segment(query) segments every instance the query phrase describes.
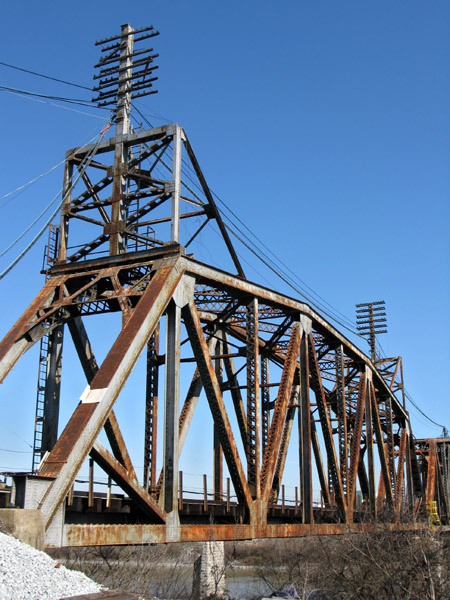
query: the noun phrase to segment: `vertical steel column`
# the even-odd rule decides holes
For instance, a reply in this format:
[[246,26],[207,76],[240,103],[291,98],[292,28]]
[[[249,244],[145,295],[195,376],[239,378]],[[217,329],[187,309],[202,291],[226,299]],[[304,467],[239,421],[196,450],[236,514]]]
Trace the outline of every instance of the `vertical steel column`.
[[57,438],[59,413],[60,395],[62,356],[64,325],[60,325],[53,329],[49,336],[47,379],[45,389],[45,395],[44,418],[42,436],[42,443],[41,450],[42,454],[52,449],[56,442]]
[[309,361],[308,338],[311,333],[311,320],[303,315],[301,317],[301,325],[304,333],[301,335],[300,354],[300,394],[299,427],[300,466],[301,470],[300,474],[301,490],[302,511],[303,523],[313,523],[312,473],[311,448],[311,421],[309,387]]
[[337,423],[338,421],[339,461],[342,485],[344,494],[347,495],[348,465],[348,446],[347,423],[346,401],[345,390],[344,357],[342,344],[339,344],[335,351],[336,381]]
[[390,396],[386,396],[384,401],[385,411],[385,422],[387,438],[388,459],[389,475],[391,483],[391,487],[394,494],[396,490],[396,479],[395,466],[394,445],[393,426],[392,409],[392,405]]
[[414,493],[413,478],[411,460],[411,441],[410,443],[411,430],[409,422],[407,420],[406,425],[407,438],[405,459],[406,467],[406,487],[405,491],[406,495],[406,505],[407,509],[411,509],[414,504]]
[[262,451],[264,455],[267,442],[270,422],[270,388],[268,387],[269,381],[269,359],[266,357],[261,357],[261,379],[262,389],[261,412],[261,433]]
[[178,510],[178,469],[179,447],[179,398],[180,348],[181,310],[172,299],[167,309],[166,330],[165,398],[164,458],[163,508],[167,513]]
[[120,137],[129,133],[130,120],[132,61],[134,38],[132,34],[133,28],[127,24],[122,26],[121,33],[119,79],[116,127],[116,138],[114,162],[113,188],[112,195],[111,222],[108,226],[110,237],[110,254],[115,255],[125,251],[123,232],[125,228],[125,220],[126,208],[123,201],[126,191],[127,181],[123,173],[122,166],[128,162],[129,150]]
[[50,452],[57,440],[59,413],[62,355],[62,349],[64,325],[60,325],[42,338],[40,344],[40,353],[37,397],[32,465],[32,471],[36,472],[40,462],[46,452]]
[[[213,484],[214,500],[218,502],[222,501],[223,489],[223,453],[216,425],[214,424],[213,456],[214,462],[213,468],[214,478]],[[215,372],[219,386],[222,386],[223,376],[223,367],[221,358],[215,358]],[[217,340],[215,354],[219,356],[223,353],[222,335],[220,331],[217,331],[216,335],[219,339]]]
[[247,387],[247,476],[250,492],[253,498],[260,498],[260,423],[259,372],[259,349],[258,326],[258,301],[255,297],[246,307],[246,329]]
[[63,191],[63,197],[64,201],[61,209],[59,245],[58,253],[56,259],[58,261],[65,261],[67,257],[67,245],[68,241],[69,219],[68,212],[70,208],[71,198],[70,190],[72,185],[73,169],[73,164],[68,156],[72,153],[70,151],[66,154],[66,158],[64,170]]
[[159,350],[159,325],[148,342],[147,349],[147,370],[146,393],[145,420],[144,449],[144,476],[143,487],[151,492],[156,485],[157,434],[158,394],[159,372],[158,356]]
[[366,366],[366,388],[365,411],[366,437],[366,445],[368,465],[369,503],[370,511],[374,516],[376,512],[376,501],[375,478],[373,442],[373,427],[372,418],[371,395],[372,391],[371,389],[372,373]]
[[172,205],[171,228],[171,242],[179,242],[180,210],[181,178],[181,129],[177,124],[173,124],[173,160],[172,183]]
[[[224,364],[229,386],[231,390],[231,394],[243,447],[246,452],[247,436],[247,420],[244,405],[234,362],[232,358],[226,357],[224,360]],[[223,331],[222,333],[223,337],[224,354],[229,354],[230,352],[227,333]]]

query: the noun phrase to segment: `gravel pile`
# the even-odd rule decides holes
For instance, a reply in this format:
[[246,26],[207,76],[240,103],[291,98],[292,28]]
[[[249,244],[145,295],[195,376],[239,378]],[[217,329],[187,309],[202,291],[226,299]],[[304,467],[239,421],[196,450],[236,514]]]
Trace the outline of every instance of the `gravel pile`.
[[69,570],[52,559],[48,555],[29,546],[10,536],[0,533],[0,600],[58,600],[63,597],[99,592],[103,588],[91,580],[82,573]]

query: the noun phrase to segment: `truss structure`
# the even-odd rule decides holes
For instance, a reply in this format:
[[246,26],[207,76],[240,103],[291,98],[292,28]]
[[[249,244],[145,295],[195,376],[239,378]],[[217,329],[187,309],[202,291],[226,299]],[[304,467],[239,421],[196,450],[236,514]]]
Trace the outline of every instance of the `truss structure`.
[[[386,517],[394,527],[426,525],[426,505],[437,500],[441,523],[449,522],[447,441],[438,452],[435,441],[415,441],[403,400],[403,377],[400,357],[374,362],[307,304],[247,280],[186,134],[177,123],[140,132],[125,131],[121,120],[114,136],[95,147],[74,148],[67,153],[60,230],[43,288],[0,344],[0,381],[28,349],[42,340],[43,369],[39,443],[35,445],[34,474],[16,476],[16,503],[26,508],[39,508],[45,521],[48,546],[139,543],[297,536],[367,529]],[[144,472],[139,479],[114,407],[140,356],[147,354],[141,398],[145,406],[140,419]],[[214,434],[210,457],[214,482],[211,496],[205,487],[202,501],[188,494],[179,467],[185,445],[196,443],[188,434],[197,413]],[[62,346],[70,336],[87,384],[71,417],[58,437]],[[199,261],[187,253],[192,242],[209,221],[215,221],[233,270],[225,271]],[[100,365],[87,330],[90,320],[101,321],[105,313],[121,313],[121,328]],[[86,460],[91,460],[124,492],[120,495],[95,493],[92,476],[88,494],[74,491],[74,482]],[[288,459],[296,464],[295,502],[288,505],[283,484]],[[85,189],[75,194],[71,184],[78,170]],[[185,240],[179,224],[190,221],[195,225]],[[190,183],[182,183],[182,165],[190,167]],[[98,439],[104,429],[108,447]],[[313,493],[320,487],[320,501]]]

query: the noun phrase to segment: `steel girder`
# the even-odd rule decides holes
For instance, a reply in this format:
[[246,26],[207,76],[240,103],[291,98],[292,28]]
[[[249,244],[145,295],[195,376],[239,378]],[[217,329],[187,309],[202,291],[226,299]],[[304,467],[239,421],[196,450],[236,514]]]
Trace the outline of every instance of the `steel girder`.
[[[415,448],[407,413],[393,391],[392,378],[386,380],[370,359],[306,304],[183,256],[183,248],[175,244],[169,247],[87,261],[80,265],[55,265],[42,291],[0,345],[1,377],[5,377],[21,354],[47,333],[67,323],[89,385],[50,454],[42,461],[38,474],[49,483],[38,504],[49,527],[65,500],[88,454],[126,493],[135,509],[131,522],[146,522],[148,540],[204,539],[206,533],[229,540],[235,528],[236,537],[303,535],[314,522],[317,531],[330,532],[336,521],[353,527],[388,510],[393,521],[408,520],[408,503],[418,505],[426,489],[426,501],[446,490],[438,451],[427,448],[427,478],[420,474],[420,463],[425,455],[425,446]],[[161,476],[156,483],[156,413],[153,400],[159,393],[152,373],[147,388],[145,440],[146,472],[141,486],[112,408],[143,349],[149,348],[150,369],[165,365],[165,436]],[[197,406],[202,393],[206,394],[210,416],[237,500],[227,505],[217,472],[214,500],[201,515],[193,516],[187,492],[180,489],[177,466],[195,410],[206,420],[205,408]],[[125,311],[124,326],[102,364],[98,366],[83,323],[88,315]],[[120,523],[100,527],[94,522],[81,526],[66,523],[64,543],[124,543]],[[289,451],[298,456],[299,505],[280,513],[279,493],[286,470],[286,458]],[[178,408],[179,388],[173,381],[195,365],[183,408]],[[162,319],[167,336],[174,336],[160,356],[154,341]],[[262,436],[258,388],[265,385],[263,398],[267,432]],[[96,440],[103,426],[107,430],[111,453]],[[438,502],[443,523],[448,517],[448,499]],[[292,433],[295,413],[298,417],[298,434]],[[220,522],[201,525],[205,519]],[[411,499],[402,491],[412,489]],[[321,502],[315,492],[320,485]],[[358,481],[361,494],[357,500]]]
[[[63,204],[58,248],[48,265],[46,285],[0,344],[0,382],[4,379],[22,354],[42,338],[59,338],[58,352],[52,358],[46,398],[51,399],[36,486],[29,504],[41,509],[48,532],[67,509],[62,541],[47,543],[106,544],[179,540],[232,539],[337,533],[350,526],[359,531],[382,516],[405,526],[431,502],[437,501],[442,521],[448,520],[448,456],[431,443],[416,444],[404,406],[401,358],[372,361],[308,305],[247,280],[185,132],[177,123],[137,133],[124,133],[119,126],[115,136],[96,145],[70,150],[66,157]],[[143,387],[143,478],[138,482],[130,434],[121,428],[113,408],[141,353],[148,351]],[[209,501],[206,475],[201,503],[184,485],[179,463],[187,444],[196,444],[189,436],[195,414],[213,434],[211,457],[213,476],[213,501]],[[66,324],[88,384],[76,408],[56,442],[62,336]],[[211,219],[216,221],[237,274],[233,275],[186,257],[186,249]],[[126,493],[127,501],[94,493],[91,479],[88,507],[82,495],[73,494],[73,483],[88,456]],[[85,323],[107,313],[121,313],[121,329],[102,363],[98,365]],[[183,160],[196,178],[196,191],[180,179]],[[195,222],[195,231],[188,240],[181,239],[180,220]],[[295,504],[286,505],[285,482],[295,483]],[[71,184],[78,170],[86,190],[74,195]],[[110,451],[97,438],[104,428]],[[158,430],[164,434],[158,446]]]

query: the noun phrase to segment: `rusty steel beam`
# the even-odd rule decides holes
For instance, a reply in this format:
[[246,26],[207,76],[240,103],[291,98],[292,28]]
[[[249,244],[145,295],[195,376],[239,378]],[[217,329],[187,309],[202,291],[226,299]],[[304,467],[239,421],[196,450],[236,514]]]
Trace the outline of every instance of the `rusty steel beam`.
[[278,502],[278,497],[285,466],[286,459],[297,405],[299,393],[299,386],[292,386],[291,394],[284,424],[280,447],[274,472],[272,487],[272,498],[274,503]]
[[397,470],[395,484],[395,495],[396,509],[398,513],[401,508],[402,496],[404,480],[404,466],[406,453],[407,443],[407,433],[406,428],[402,428],[400,436]]
[[[179,457],[181,455],[186,439],[192,419],[194,415],[201,392],[203,388],[203,383],[198,368],[196,368],[181,411],[179,419]],[[212,335],[208,343],[208,349],[211,356],[214,353],[217,339]],[[163,469],[161,469],[159,477],[156,486],[157,493],[159,494],[163,480]]]
[[42,437],[40,447],[42,459],[46,452],[51,450],[56,442],[57,438],[59,415],[61,378],[63,347],[64,329],[64,325],[59,325],[52,330],[48,336],[48,343],[47,364],[44,397],[44,411],[42,431]]
[[427,439],[428,445],[428,455],[427,460],[428,464],[427,473],[426,501],[428,507],[430,503],[435,500],[436,488],[436,473],[438,460],[437,459],[437,445],[435,439]]
[[[221,503],[223,494],[223,454],[220,442],[219,433],[215,424],[214,423],[213,430],[213,486],[214,500]],[[222,360],[220,357],[223,351],[222,345],[221,332],[217,332],[216,337],[217,341],[216,345],[214,363],[216,375],[220,388],[222,388],[223,380],[223,369]]]
[[[382,533],[386,535],[386,531],[424,531],[429,527],[427,523],[402,524],[396,523],[389,524],[359,523],[352,524],[350,529],[348,524],[336,523],[316,523],[312,524],[297,524],[267,525],[257,528],[251,525],[235,524],[180,525],[180,542],[186,542],[220,540],[228,541],[243,540],[250,540],[260,538],[293,538],[324,535],[342,535],[351,533]],[[64,526],[63,542],[64,546],[100,546],[134,544],[138,545],[160,543],[165,543],[169,540],[166,535],[166,527],[162,525],[132,524],[108,525],[87,525],[71,524]]]
[[266,448],[261,469],[261,496],[265,504],[268,502],[272,488],[273,476],[279,451],[283,429],[283,425],[285,420],[290,393],[294,380],[294,376],[297,368],[300,345],[300,323],[297,322],[293,325],[287,353],[271,424]]
[[[232,357],[224,357],[224,364],[235,412],[241,439],[244,448],[246,448],[247,432],[247,419],[236,373],[234,362]],[[229,354],[228,336],[224,331],[224,353]]]
[[159,325],[153,333],[148,342],[147,347],[147,362],[145,404],[144,445],[144,466],[143,485],[146,490],[151,490],[156,484],[157,435],[158,399],[159,373],[158,355],[159,351]]
[[154,519],[158,522],[165,522],[166,518],[166,513],[146,490],[140,486],[135,478],[130,476],[126,469],[97,441],[96,441],[90,451],[90,455],[95,461],[129,496],[150,518]]
[[247,479],[250,491],[253,498],[260,498],[260,408],[259,351],[258,316],[258,299],[253,299],[246,305],[246,335],[247,395],[247,438],[246,442],[247,470]]
[[379,456],[382,480],[384,485],[386,497],[389,506],[394,510],[394,499],[389,470],[388,461],[383,434],[382,432],[378,407],[378,404],[373,383],[371,385],[372,392],[371,396],[372,400],[372,416],[375,435],[377,442],[377,447]]
[[239,503],[249,510],[251,502],[251,496],[226,411],[220,388],[208,349],[196,307],[193,302],[182,309],[183,318],[202,379],[204,388],[226,460],[230,474]]
[[301,494],[302,508],[302,517],[303,523],[313,523],[312,473],[311,460],[311,413],[309,392],[310,386],[309,355],[308,345],[313,341],[311,330],[311,319],[301,315],[301,324],[300,362],[299,375],[300,379],[299,416],[299,435],[300,467]]
[[[442,464],[437,451],[437,456],[436,460],[437,464],[436,475],[437,482],[438,508],[441,520],[448,524],[449,523],[450,515],[449,503],[447,497],[447,491],[444,477],[441,469],[445,469],[445,464]],[[442,454],[441,457],[442,460]]]
[[339,459],[339,464],[344,495],[348,496],[348,442],[347,419],[347,413],[345,389],[345,384],[344,357],[342,344],[339,344],[335,350],[336,387],[336,402],[337,408],[336,412],[338,421]]
[[262,453],[264,454],[267,442],[270,422],[270,391],[268,386],[269,382],[269,358],[266,356],[261,356],[261,385],[262,389],[261,406],[261,433]]
[[245,279],[244,271],[229,237],[228,232],[224,224],[216,205],[212,194],[208,186],[202,171],[188,139],[184,133],[184,144],[188,155],[190,159],[195,172],[198,178],[204,193],[207,199],[209,207],[213,216],[216,220],[220,231],[237,270],[238,275],[243,279]]
[[291,313],[299,312],[311,318],[314,331],[332,337],[336,343],[342,343],[345,355],[357,362],[366,364],[372,372],[374,381],[381,391],[391,397],[393,409],[397,418],[407,419],[407,414],[387,384],[383,379],[370,359],[340,332],[307,304],[296,300],[254,283],[242,280],[233,275],[209,266],[187,257],[183,257],[181,262],[185,263],[186,271],[195,276],[197,281],[207,283],[214,286],[222,286],[227,289],[235,289],[247,295],[255,297],[260,301],[272,306],[281,307]]
[[394,498],[395,500],[395,483],[396,479],[395,466],[394,445],[393,424],[392,406],[390,397],[386,397],[384,401],[385,417],[384,429],[386,434],[387,448],[387,453],[389,472],[391,483],[391,489],[393,490]]
[[355,422],[353,430],[350,453],[350,465],[348,473],[348,485],[347,498],[348,518],[353,520],[353,516],[356,488],[356,480],[360,456],[362,431],[364,415],[368,392],[367,387],[367,377],[365,372],[360,375],[357,404],[355,414]]
[[321,487],[322,496],[324,503],[327,508],[331,508],[331,501],[330,497],[329,488],[327,484],[327,480],[323,462],[321,450],[317,431],[314,420],[311,418],[310,422],[311,426],[311,441],[316,464],[316,468],[318,473],[319,480]]
[[39,504],[47,528],[72,485],[78,472],[92,447],[133,367],[162,315],[182,276],[178,261],[170,266],[163,261],[140,300],[127,324],[122,330],[90,385],[86,388],[81,401],[49,456],[43,461],[39,474],[50,477],[58,477],[50,485]]
[[[88,383],[90,384],[98,370],[98,365],[82,319],[78,316],[68,322],[69,330],[77,353]],[[114,456],[126,469],[132,477],[136,478],[136,474],[118,423],[113,410],[112,410],[105,424],[104,428]]]
[[0,343],[0,384],[5,378],[22,355],[37,341],[46,333],[50,333],[48,329],[43,328],[38,335],[30,335],[29,332],[40,319],[40,313],[42,309],[50,307],[60,286],[66,277],[62,276],[49,279],[35,298],[26,310]]
[[[198,368],[196,368],[180,414],[179,425],[179,453],[181,454],[193,416],[203,387],[203,383]],[[208,351],[211,356],[215,353],[217,339],[213,334],[208,341]]]
[[371,514],[374,516],[376,515],[376,495],[375,472],[373,441],[373,429],[372,402],[373,386],[371,385],[372,381],[372,371],[366,371],[366,383],[367,389],[365,407],[366,444],[367,459],[368,467],[368,476],[369,506]]
[[327,461],[332,480],[333,489],[341,519],[345,519],[347,507],[344,493],[333,439],[333,435],[327,403],[320,375],[320,370],[313,338],[310,334],[309,353],[310,386],[315,395],[327,456]]

